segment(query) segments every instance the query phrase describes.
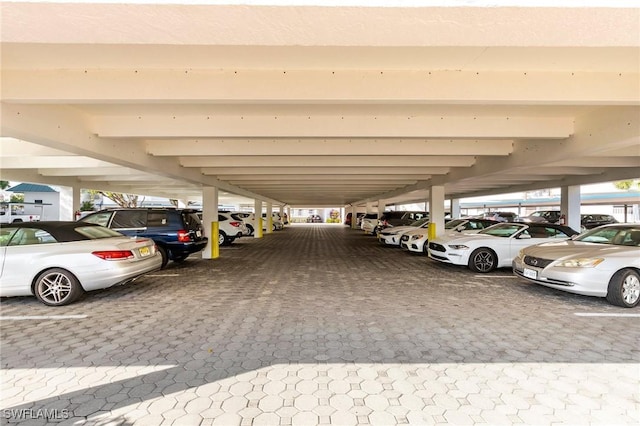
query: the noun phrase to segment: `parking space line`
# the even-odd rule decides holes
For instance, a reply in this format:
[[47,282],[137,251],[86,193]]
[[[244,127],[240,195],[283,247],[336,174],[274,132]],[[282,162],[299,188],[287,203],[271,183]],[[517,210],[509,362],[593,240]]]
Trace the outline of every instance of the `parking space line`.
[[640,314],[634,314],[614,313],[575,313],[573,314],[577,316],[588,317],[631,317],[640,318]]
[[29,320],[53,320],[76,319],[86,319],[89,315],[50,315],[48,316],[0,316],[0,320],[12,321]]

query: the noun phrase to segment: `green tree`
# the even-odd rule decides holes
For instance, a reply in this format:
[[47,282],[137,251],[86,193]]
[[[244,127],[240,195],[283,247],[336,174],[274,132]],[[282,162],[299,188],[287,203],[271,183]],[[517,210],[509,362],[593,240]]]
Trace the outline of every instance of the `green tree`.
[[0,180],[0,189],[3,190],[4,190],[10,186],[10,185],[9,181]]
[[103,196],[109,199],[121,207],[137,207],[144,201],[144,197],[140,199],[139,195],[133,194],[129,194],[119,193],[107,191],[93,190],[87,191],[93,196],[98,195]]
[[12,194],[10,200],[11,203],[23,203],[24,201],[24,194],[16,193],[17,194]]
[[629,190],[635,187],[638,188],[640,187],[640,181],[630,180],[622,180],[624,181],[620,181],[614,182],[614,185],[617,189],[622,190]]
[[81,204],[80,211],[93,211],[94,209],[94,203],[91,201],[85,201]]

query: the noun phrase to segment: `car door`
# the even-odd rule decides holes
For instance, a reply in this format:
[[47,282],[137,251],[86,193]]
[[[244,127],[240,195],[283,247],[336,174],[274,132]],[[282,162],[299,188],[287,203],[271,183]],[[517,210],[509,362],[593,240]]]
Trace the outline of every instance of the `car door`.
[[11,238],[6,240],[6,245],[2,247],[3,254],[2,257],[2,274],[0,277],[0,286],[2,289],[1,295],[24,295],[29,294],[31,282],[35,275],[43,266],[40,260],[50,254],[52,250],[56,250],[56,246],[48,242],[55,241],[47,232],[40,229],[28,228],[6,228],[2,231],[9,230],[11,233]]
[[510,239],[511,241],[509,255],[509,259],[504,259],[506,263],[502,266],[507,266],[511,265],[511,261],[515,258],[520,250],[526,247],[546,242],[553,238],[557,238],[557,230],[554,228],[542,226],[531,226],[524,229],[515,235]]
[[2,279],[4,271],[6,255],[7,250],[6,249],[12,237],[15,233],[17,229],[14,227],[2,227],[0,230],[0,279]]

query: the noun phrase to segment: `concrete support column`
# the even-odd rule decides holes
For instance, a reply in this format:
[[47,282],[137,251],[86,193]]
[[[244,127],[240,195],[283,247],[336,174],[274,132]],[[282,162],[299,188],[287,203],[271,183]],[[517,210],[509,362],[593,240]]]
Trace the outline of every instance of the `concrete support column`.
[[383,200],[379,200],[378,203],[378,210],[377,208],[378,218],[379,218],[382,216],[385,210],[386,206],[385,202]]
[[74,214],[80,210],[81,201],[80,200],[80,187],[68,187],[60,187],[59,198],[59,204],[58,211],[54,211],[55,206],[43,206],[41,215],[40,220],[53,220],[74,221],[78,219]]
[[366,212],[367,214],[375,212],[373,208],[373,202],[371,201],[367,201],[366,204]]
[[209,239],[207,247],[202,251],[202,258],[207,259],[214,259],[218,258],[220,253],[219,246],[219,226],[218,209],[219,199],[218,188],[205,186],[203,189],[202,203],[203,211],[203,219],[202,219],[205,235],[207,235]]
[[266,205],[266,233],[269,234],[273,233],[273,215],[272,217],[273,210],[273,204],[268,202]]
[[458,218],[461,216],[460,203],[460,199],[451,199],[450,202],[451,218]]
[[430,224],[429,229],[429,239],[444,233],[444,186],[433,186],[430,188],[429,203]]
[[355,205],[351,205],[350,209],[349,210],[351,214],[351,223],[350,225],[351,229],[356,229],[357,219],[357,209]]
[[255,200],[254,207],[254,238],[263,238],[262,219],[262,200]]
[[580,186],[563,186],[561,189],[561,214],[565,214],[565,224],[576,231],[580,232],[581,228],[581,220],[580,216],[581,200]]

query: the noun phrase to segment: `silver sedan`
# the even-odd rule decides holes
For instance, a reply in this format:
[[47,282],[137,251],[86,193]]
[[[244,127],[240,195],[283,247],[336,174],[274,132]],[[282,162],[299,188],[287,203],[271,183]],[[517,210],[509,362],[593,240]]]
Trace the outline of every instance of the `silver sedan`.
[[513,271],[517,276],[548,287],[582,295],[605,297],[612,304],[624,307],[635,307],[640,301],[640,224],[617,224],[602,226],[582,234],[572,240],[539,244],[522,249],[513,261]]
[[35,295],[43,304],[51,306],[59,306],[71,303],[78,299],[84,292],[108,287],[129,282],[146,273],[160,268],[162,260],[153,240],[145,238],[131,238],[99,225],[80,222],[28,222],[6,225],[0,228],[0,297]]

